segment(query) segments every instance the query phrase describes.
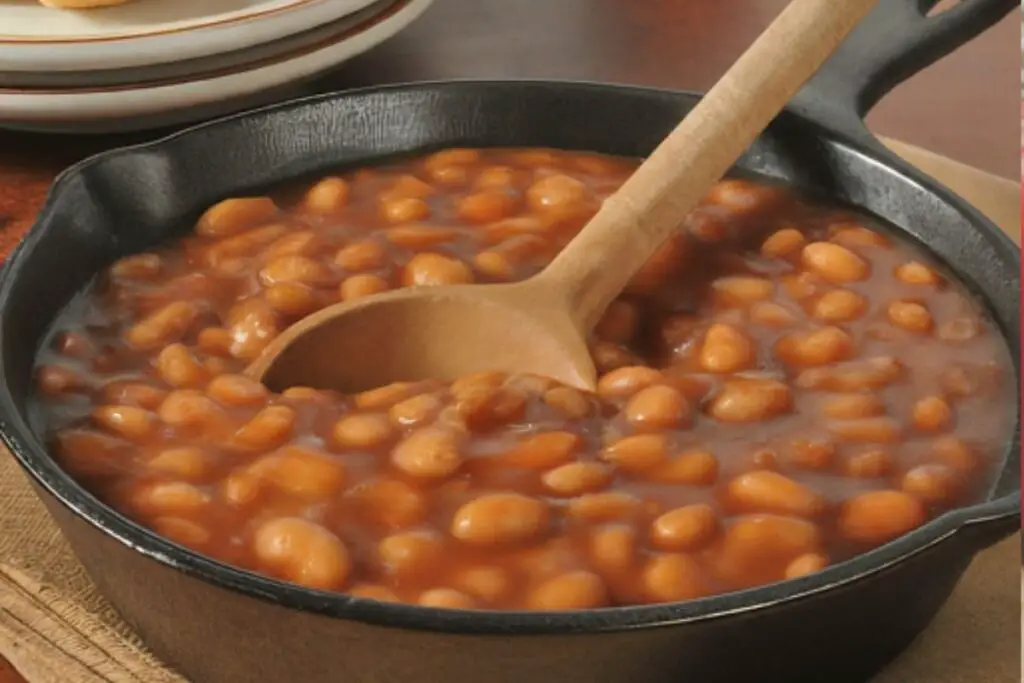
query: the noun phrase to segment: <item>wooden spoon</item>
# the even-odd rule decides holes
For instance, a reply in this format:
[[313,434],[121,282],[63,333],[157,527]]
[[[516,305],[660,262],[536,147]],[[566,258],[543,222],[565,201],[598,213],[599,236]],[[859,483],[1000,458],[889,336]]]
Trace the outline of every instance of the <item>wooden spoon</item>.
[[489,370],[543,375],[585,389],[593,389],[597,375],[586,339],[608,306],[655,251],[678,230],[687,215],[822,64],[878,0],[794,0],[765,31],[550,264],[537,275],[520,283],[406,288],[327,307],[295,323],[272,342],[245,372],[276,390],[298,385],[355,392],[394,382],[427,379],[451,380],[467,373]]

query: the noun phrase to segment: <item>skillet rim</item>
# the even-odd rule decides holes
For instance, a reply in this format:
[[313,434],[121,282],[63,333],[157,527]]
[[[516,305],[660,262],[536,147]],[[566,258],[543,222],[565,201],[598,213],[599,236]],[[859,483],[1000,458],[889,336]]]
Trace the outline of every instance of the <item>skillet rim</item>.
[[[100,501],[62,470],[23,417],[5,383],[0,383],[0,438],[35,483],[76,517],[131,551],[202,582],[282,607],[339,619],[410,630],[481,635],[533,635],[567,633],[591,633],[666,626],[710,620],[808,598],[870,578],[943,542],[982,530],[988,524],[1020,516],[1020,479],[1015,476],[1016,488],[1005,495],[945,513],[894,541],[806,577],[685,602],[556,612],[443,610],[402,604],[390,604],[297,586],[216,561],[176,544],[130,520]],[[20,256],[53,227],[47,220],[66,184],[106,161],[138,152],[159,151],[188,135],[302,110],[311,106],[370,95],[406,91],[446,91],[469,87],[476,93],[492,88],[555,88],[574,93],[609,91],[618,95],[668,98],[681,104],[702,96],[699,92],[574,80],[530,79],[453,79],[375,86],[315,95],[279,103],[193,126],[155,140],[117,148],[84,159],[61,172],[53,182],[36,221],[0,271],[0,312],[21,269]],[[886,168],[905,184],[919,187],[965,217],[1006,261],[1020,263],[1020,250],[1002,230],[949,190],[909,166],[871,136],[834,128],[798,107],[789,107],[781,116],[815,128],[816,137]],[[995,481],[1005,479],[1020,439],[1020,412],[1009,443],[1006,460]],[[1020,357],[1009,332],[998,322],[1010,353],[1014,373],[1020,378]],[[3,318],[0,314],[0,347],[3,339]],[[963,271],[952,263],[948,265],[961,277]],[[6,373],[0,358],[0,379]]]

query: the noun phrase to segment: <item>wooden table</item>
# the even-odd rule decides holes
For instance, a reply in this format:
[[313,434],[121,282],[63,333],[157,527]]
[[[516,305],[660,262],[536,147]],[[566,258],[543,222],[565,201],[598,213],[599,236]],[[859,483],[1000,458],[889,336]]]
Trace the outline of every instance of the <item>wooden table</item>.
[[[699,90],[708,88],[785,4],[786,0],[586,0],[438,0],[435,6],[406,32],[324,80],[330,89],[385,82],[472,77],[537,77],[599,80]],[[868,119],[874,130],[1009,178],[1019,176],[1020,92],[1019,15],[1015,14],[980,38],[911,80],[880,104]],[[32,221],[50,181],[61,168],[86,155],[137,140],[141,136],[82,138],[0,132],[0,258],[5,255]],[[22,679],[0,658],[0,683],[22,683]]]

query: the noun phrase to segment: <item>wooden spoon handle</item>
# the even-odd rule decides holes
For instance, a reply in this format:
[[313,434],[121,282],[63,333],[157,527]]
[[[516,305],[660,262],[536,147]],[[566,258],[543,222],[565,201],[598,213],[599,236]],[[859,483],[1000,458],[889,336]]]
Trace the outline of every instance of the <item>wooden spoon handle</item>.
[[814,74],[878,0],[793,0],[766,30],[641,165],[562,252],[537,277],[538,285],[563,293],[583,330],[590,331],[607,307],[660,245],[678,230],[686,216],[774,118],[797,91]]

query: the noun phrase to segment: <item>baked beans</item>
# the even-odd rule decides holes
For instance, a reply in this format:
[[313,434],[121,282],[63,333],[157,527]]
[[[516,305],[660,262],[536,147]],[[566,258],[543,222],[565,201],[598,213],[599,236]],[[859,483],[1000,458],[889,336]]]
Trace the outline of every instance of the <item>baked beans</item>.
[[116,509],[183,546],[243,568],[316,589],[437,608],[561,610],[685,600],[807,575],[896,538],[945,510],[977,500],[985,490],[1013,423],[1007,353],[995,328],[960,286],[920,251],[885,235],[865,216],[821,205],[774,186],[737,178],[721,182],[608,309],[591,339],[600,378],[593,395],[540,377],[479,373],[450,382],[401,382],[348,397],[306,386],[274,394],[239,373],[286,327],[321,307],[401,287],[515,281],[536,273],[562,248],[635,167],[635,161],[562,151],[452,149],[422,158],[330,177],[279,196],[230,198],[207,210],[190,235],[173,246],[125,257],[112,265],[59,318],[37,365],[37,393],[56,457],[71,474]]

